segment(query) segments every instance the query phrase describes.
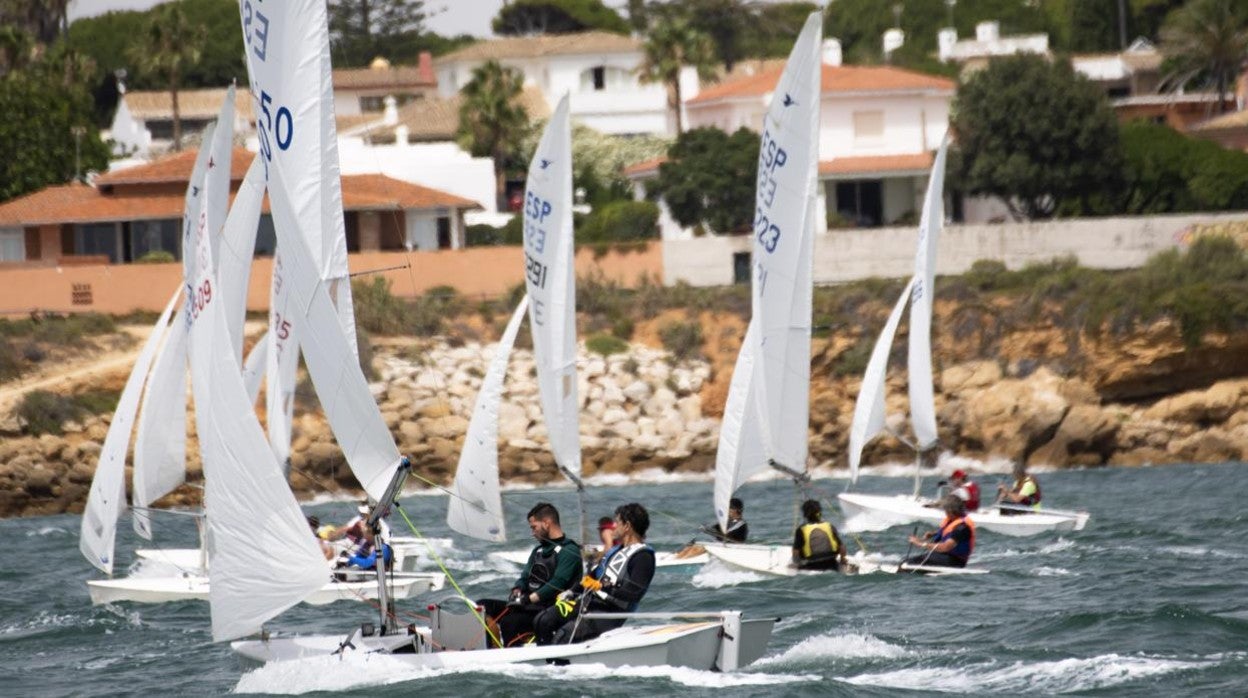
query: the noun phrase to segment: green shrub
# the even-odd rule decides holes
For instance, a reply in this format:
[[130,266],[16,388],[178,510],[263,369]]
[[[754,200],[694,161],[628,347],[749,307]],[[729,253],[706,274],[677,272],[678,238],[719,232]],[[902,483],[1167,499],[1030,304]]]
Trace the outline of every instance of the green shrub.
[[408,334],[410,322],[407,306],[399,299],[392,295],[390,282],[383,277],[377,276],[367,280],[363,279],[355,280],[352,285],[352,291],[357,329],[382,335]]
[[627,317],[622,316],[613,320],[611,328],[611,334],[619,339],[627,341],[631,339],[633,335],[635,327],[633,320]]
[[690,322],[674,321],[665,324],[659,330],[659,335],[664,347],[676,358],[682,360],[700,356],[703,338],[701,326],[697,321]]
[[874,346],[873,338],[864,335],[854,346],[840,354],[832,364],[832,371],[834,375],[843,376],[861,375],[865,370]]
[[143,255],[134,262],[144,264],[155,264],[172,263],[176,261],[173,254],[164,250],[152,250]]
[[70,396],[70,400],[81,408],[84,413],[95,415],[108,414],[115,412],[120,396],[120,392],[116,391],[93,389]]
[[61,435],[63,423],[81,417],[85,411],[83,406],[70,397],[63,396],[41,390],[37,390],[26,393],[13,412],[27,422],[25,430],[28,434],[36,436],[46,434]]
[[657,239],[659,234],[657,224],[659,213],[658,205],[649,201],[614,201],[595,209],[576,230],[576,238],[579,243],[621,242]]
[[624,352],[628,350],[628,343],[614,336],[605,334],[597,334],[590,337],[586,340],[586,346],[587,350],[604,356],[608,356],[612,354]]
[[485,224],[467,225],[465,233],[467,247],[492,246],[504,245],[504,228],[499,228]]
[[19,361],[17,353],[12,346],[6,339],[0,338],[0,382],[11,381],[21,376],[21,365]]

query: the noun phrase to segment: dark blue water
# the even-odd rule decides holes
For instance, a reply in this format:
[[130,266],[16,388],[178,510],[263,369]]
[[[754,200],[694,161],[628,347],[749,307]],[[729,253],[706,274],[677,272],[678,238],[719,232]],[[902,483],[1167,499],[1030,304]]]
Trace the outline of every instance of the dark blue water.
[[[262,693],[551,696],[725,695],[780,696],[1067,693],[1098,695],[1244,695],[1248,690],[1248,526],[1244,510],[1248,466],[1229,464],[1145,469],[1108,469],[1041,474],[1047,499],[1056,506],[1090,509],[1094,518],[1083,532],[1019,539],[981,532],[975,563],[993,570],[988,576],[935,579],[901,575],[815,576],[757,581],[710,566],[697,573],[659,571],[644,610],[736,609],[782,618],[764,660],[735,675],[655,668],[606,672],[592,668],[482,668],[469,672],[415,672],[381,658],[362,664],[325,659],[257,669],[241,666],[226,646],[211,643],[206,603],[91,607],[83,580],[96,576],[77,551],[78,516],[0,521],[6,552],[0,562],[0,694],[18,696],[219,695],[234,692]],[[641,501],[653,510],[651,542],[663,549],[689,540],[692,522],[710,519],[710,484],[689,482],[591,488],[590,509],[594,518],[627,501]],[[551,499],[566,512],[574,511],[571,492],[508,492],[512,546],[488,546],[460,539],[446,559],[457,579],[473,596],[504,592],[515,573],[483,556],[486,550],[523,547],[523,514],[536,500]],[[748,484],[742,491],[755,540],[791,541],[794,486],[785,480]],[[270,624],[276,631],[335,632],[373,617],[365,605],[341,602],[329,607],[296,607]],[[446,536],[444,496],[416,496],[404,500],[405,508],[426,536]],[[164,517],[158,536],[169,548],[195,545],[195,530],[181,517]],[[907,528],[863,536],[861,542],[870,552],[904,553]],[[903,478],[867,477],[860,490],[897,493],[910,487]],[[306,506],[325,521],[345,520],[352,514],[349,502]],[[136,543],[126,520],[119,535],[119,558],[124,561]],[[815,483],[830,494],[844,487],[839,479]],[[411,600],[400,608],[417,613],[425,603]]]

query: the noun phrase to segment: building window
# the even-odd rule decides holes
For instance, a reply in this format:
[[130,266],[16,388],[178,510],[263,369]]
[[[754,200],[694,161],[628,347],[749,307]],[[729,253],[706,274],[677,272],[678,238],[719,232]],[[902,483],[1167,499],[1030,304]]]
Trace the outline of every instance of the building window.
[[168,220],[136,221],[131,223],[131,259],[136,260],[142,259],[149,252],[164,251],[172,254],[175,260],[180,258],[180,221],[175,219]]
[[629,72],[615,67],[598,66],[582,71],[580,80],[581,91],[600,91],[626,89],[629,85]]
[[359,101],[361,111],[367,113],[384,111],[384,96],[360,96]]
[[836,211],[843,218],[860,227],[872,227],[881,225],[883,218],[883,180],[862,180],[836,182]]
[[451,221],[449,217],[443,216],[437,217],[437,243],[438,249],[452,249],[451,226]]
[[733,284],[749,284],[751,279],[750,269],[751,265],[751,252],[735,252],[733,255]]
[[274,223],[271,215],[267,214],[263,214],[260,218],[256,235],[254,255],[257,256],[272,257],[276,249],[276,237]]
[[26,260],[25,235],[22,229],[7,229],[0,229],[0,262],[19,262]]
[[857,111],[853,113],[854,132],[855,140],[865,140],[882,138],[884,134],[884,123],[883,110]]
[[99,223],[75,226],[74,233],[74,255],[106,255],[111,263],[116,264],[120,262],[120,247],[118,243],[118,226],[114,223]]

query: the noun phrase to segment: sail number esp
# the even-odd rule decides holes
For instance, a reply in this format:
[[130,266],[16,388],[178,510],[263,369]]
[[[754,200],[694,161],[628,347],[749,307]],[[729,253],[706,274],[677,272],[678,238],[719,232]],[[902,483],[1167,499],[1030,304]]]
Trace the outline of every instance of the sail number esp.
[[758,242],[769,254],[775,251],[782,232],[767,213],[774,201],[778,184],[776,177],[777,170],[782,169],[787,161],[787,153],[772,137],[769,131],[765,129],[760,150],[757,186],[756,218],[754,222],[754,231]]
[[524,209],[524,235],[526,279],[535,287],[544,289],[548,273],[548,267],[535,256],[543,254],[546,240],[546,231],[542,226],[546,218],[554,212],[553,203],[527,191]]

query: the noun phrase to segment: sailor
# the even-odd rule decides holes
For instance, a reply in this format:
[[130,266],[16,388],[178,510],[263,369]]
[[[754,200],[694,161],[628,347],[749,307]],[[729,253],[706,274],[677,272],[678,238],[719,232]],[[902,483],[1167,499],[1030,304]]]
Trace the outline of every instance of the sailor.
[[[1026,471],[1026,465],[1018,461],[1013,467],[1014,482],[1012,487],[1007,491],[1004,485],[998,485],[998,497],[1000,502],[1039,509],[1042,497],[1041,489],[1037,480]],[[1001,508],[1002,515],[1007,515],[1025,513],[1016,509]]]
[[325,528],[321,524],[319,518],[315,516],[307,516],[306,519],[317,540],[319,546],[323,555],[327,561],[331,561],[335,559],[335,554],[332,544],[321,535],[321,531]]
[[600,547],[593,551],[592,555],[589,559],[591,564],[595,564],[601,560],[605,553],[614,546],[616,537],[614,520],[610,517],[603,516],[598,520],[598,531],[600,539]]
[[505,646],[522,643],[532,633],[534,617],[554,603],[558,594],[573,587],[583,571],[580,545],[565,535],[561,527],[559,513],[553,505],[543,502],[532,507],[527,516],[532,537],[537,541],[521,574],[510,591],[508,600],[486,599],[477,601],[490,619],[497,623],[501,637],[497,638]]
[[624,624],[625,619],[588,619],[580,617],[583,612],[619,613],[636,611],[650,584],[655,570],[655,552],[644,540],[649,526],[648,511],[639,503],[629,503],[616,508],[614,519],[617,542],[604,556],[601,562],[573,588],[561,594],[555,604],[538,615],[534,625],[538,644],[560,644],[586,641]]
[[[703,526],[699,530],[710,535],[721,542],[745,543],[748,536],[748,525],[743,516],[743,503],[741,499],[734,497],[730,499],[726,530],[717,523]],[[675,559],[682,559],[706,553],[704,546],[691,541],[686,546],[674,554]]]
[[805,570],[837,570],[845,560],[847,553],[836,529],[829,523],[822,520],[821,506],[817,500],[809,499],[802,503],[802,512],[806,523],[796,528],[792,553],[793,566]]
[[338,554],[335,566],[339,569],[350,569],[371,570],[376,568],[378,537],[380,540],[383,557],[387,566],[392,562],[393,552],[388,542],[390,538],[390,528],[383,517],[378,519],[379,536],[375,536],[366,523],[371,511],[369,505],[365,502],[357,506],[357,515],[327,535],[327,541],[345,539],[346,547]]
[[950,476],[950,493],[962,499],[966,504],[966,511],[971,512],[977,511],[980,503],[980,489],[977,483],[969,479],[967,473],[961,469],[955,469]]
[[965,567],[973,551],[975,542],[975,528],[973,522],[966,515],[966,504],[959,496],[948,495],[942,501],[944,511],[946,515],[939,529],[925,533],[922,539],[911,535],[908,542],[924,551],[907,559],[906,563],[914,565],[956,567]]

